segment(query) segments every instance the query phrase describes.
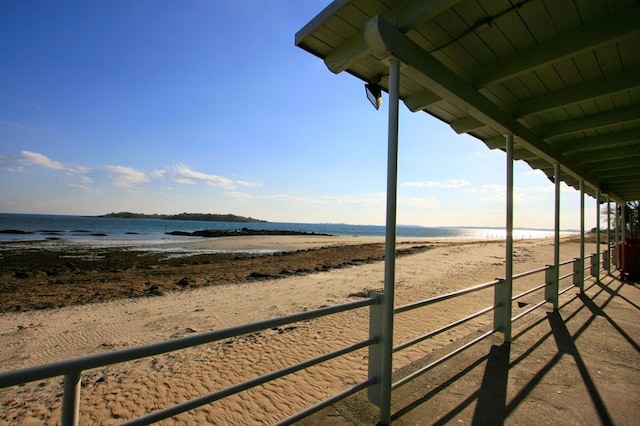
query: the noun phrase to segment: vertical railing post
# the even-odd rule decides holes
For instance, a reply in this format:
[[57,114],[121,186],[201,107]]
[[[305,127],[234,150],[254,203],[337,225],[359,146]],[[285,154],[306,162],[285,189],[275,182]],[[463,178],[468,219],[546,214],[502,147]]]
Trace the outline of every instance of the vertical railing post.
[[605,255],[604,254],[605,268],[608,273],[612,272],[611,271],[610,253],[612,248],[611,239],[611,216],[610,211],[611,207],[610,198],[609,194],[606,195],[607,211],[607,251]]
[[591,256],[590,263],[590,275],[598,280],[599,278],[599,254],[594,252]]
[[61,421],[62,426],[77,426],[78,424],[81,385],[80,376],[80,370],[67,373],[64,377],[64,388]]
[[507,134],[506,137],[506,225],[505,256],[505,277],[499,279],[499,283],[494,288],[494,328],[503,331],[505,342],[511,342],[512,338],[512,326],[511,322],[512,310],[513,263],[513,213],[514,209],[513,200],[513,134]]
[[614,235],[613,256],[612,261],[614,266],[618,269],[619,263],[619,252],[620,230],[620,217],[619,213],[620,207],[616,201],[615,205],[615,209],[614,224],[615,222]]
[[391,398],[393,347],[394,302],[395,282],[396,219],[397,207],[397,172],[399,104],[400,62],[392,57],[389,69],[389,96],[388,139],[386,221],[385,238],[385,266],[383,308],[383,322],[380,388],[380,425],[388,425],[391,421]]
[[[601,258],[601,235],[600,212],[600,191],[598,188],[596,191],[596,253],[598,260]],[[597,275],[591,274],[595,276]]]
[[580,271],[578,278],[574,273],[574,285],[578,286],[581,292],[585,291],[584,290],[584,274],[585,264],[584,260],[585,256],[585,201],[584,180],[580,180],[579,186],[580,188],[580,258],[576,267],[576,269],[579,265]]
[[384,299],[383,293],[372,293],[371,297],[376,298],[378,302],[370,306],[369,338],[378,340],[376,344],[369,345],[368,370],[368,378],[376,377],[376,383],[368,388],[368,397],[370,402],[380,408],[381,406],[381,387],[380,378],[382,374],[382,343],[383,339],[382,335],[383,331],[383,304],[381,303]]
[[573,285],[580,288],[581,292],[583,290],[584,284],[583,286],[584,280],[584,260],[581,258],[574,258],[573,267]]
[[554,229],[554,266],[553,270],[555,274],[553,278],[554,285],[553,290],[555,294],[553,297],[553,305],[554,311],[558,309],[559,278],[560,262],[560,186],[561,182],[560,177],[560,163],[554,163],[555,188]]
[[554,265],[547,265],[547,268],[545,272],[545,301],[552,303],[554,311],[558,309],[558,297],[559,291],[558,278],[557,267]]

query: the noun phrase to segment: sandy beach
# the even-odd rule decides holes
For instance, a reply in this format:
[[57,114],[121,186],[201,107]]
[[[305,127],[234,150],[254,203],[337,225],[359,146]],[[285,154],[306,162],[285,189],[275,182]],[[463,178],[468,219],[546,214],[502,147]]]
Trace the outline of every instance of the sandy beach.
[[[357,237],[278,237],[268,236],[197,242],[201,248],[239,249],[292,250],[286,254],[250,255],[254,270],[257,264],[271,265],[283,258],[292,260],[285,270],[298,273],[282,274],[282,265],[271,276],[267,273],[205,285],[163,287],[156,275],[157,295],[141,294],[130,297],[114,297],[105,301],[78,302],[50,309],[30,309],[23,303],[18,310],[7,305],[0,317],[0,364],[5,371],[135,346],[356,300],[383,287],[384,263],[379,256],[383,240]],[[81,424],[113,424],[219,389],[367,338],[369,311],[361,309],[341,314],[264,331],[177,352],[85,372],[82,377]],[[365,349],[183,414],[161,424],[265,424],[275,422],[367,378],[367,353]],[[504,241],[415,240],[399,240],[396,279],[396,306],[488,281],[504,274]],[[61,413],[62,377],[0,391],[0,424],[58,424]],[[399,343],[491,305],[493,288],[470,296],[396,317],[395,338]],[[400,368],[445,345],[492,323],[489,314],[396,355],[393,368]],[[553,240],[524,239],[515,242],[514,273],[530,270],[553,262]],[[177,276],[188,276],[194,283],[205,283],[216,265],[184,262],[166,282],[174,282]],[[149,289],[149,276],[165,266],[123,269],[117,279],[132,279],[125,286]],[[61,278],[61,271],[56,277],[35,273],[22,277],[22,285],[56,286],[44,282]],[[579,243],[566,239],[561,246],[562,261],[579,256]],[[517,281],[514,293],[542,282],[540,275]],[[342,257],[311,268],[305,262],[340,252]],[[83,271],[93,278],[107,273]],[[595,244],[587,244],[586,253],[594,252]],[[346,255],[344,247],[352,247]]]

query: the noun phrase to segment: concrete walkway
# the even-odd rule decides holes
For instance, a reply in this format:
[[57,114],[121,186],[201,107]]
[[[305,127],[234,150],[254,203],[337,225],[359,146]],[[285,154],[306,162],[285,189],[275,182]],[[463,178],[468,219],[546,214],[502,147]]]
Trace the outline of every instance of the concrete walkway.
[[[640,425],[640,284],[621,281],[603,272],[598,283],[593,278],[586,282],[584,294],[573,288],[561,295],[559,311],[554,312],[543,306],[514,324],[512,344],[502,344],[502,334],[493,335],[395,391],[392,403],[392,424],[397,425],[467,424],[480,425]],[[366,400],[366,391],[351,397],[298,423],[302,425],[374,425],[378,420],[378,409]],[[455,348],[451,346],[431,355],[405,370],[416,370]]]

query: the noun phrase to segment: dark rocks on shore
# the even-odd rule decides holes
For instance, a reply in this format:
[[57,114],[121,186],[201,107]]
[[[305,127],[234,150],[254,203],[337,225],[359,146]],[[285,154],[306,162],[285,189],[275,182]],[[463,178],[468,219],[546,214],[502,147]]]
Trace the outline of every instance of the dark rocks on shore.
[[290,235],[325,236],[331,236],[331,234],[318,233],[314,232],[295,231],[285,230],[256,230],[245,228],[232,230],[203,230],[191,232],[183,231],[174,231],[166,232],[167,235],[186,236],[215,237],[241,236],[262,235]]
[[19,235],[34,234],[34,232],[32,231],[28,231],[9,229],[3,229],[5,230],[0,230],[0,234],[12,234]]

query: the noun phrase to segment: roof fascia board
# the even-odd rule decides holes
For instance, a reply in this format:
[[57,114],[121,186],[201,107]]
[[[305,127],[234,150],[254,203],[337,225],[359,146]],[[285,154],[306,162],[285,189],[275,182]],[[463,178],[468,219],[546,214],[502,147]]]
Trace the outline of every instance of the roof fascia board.
[[335,15],[338,11],[352,1],[350,0],[336,0],[331,3],[295,34],[295,45],[300,46],[303,41],[321,26],[330,18]]
[[493,63],[483,65],[471,73],[467,77],[476,88],[483,88],[515,77],[585,51],[629,36],[639,31],[640,13],[640,7],[635,6],[625,10],[621,13],[582,27],[570,33],[562,34],[555,38],[517,52]]
[[[457,4],[460,0],[423,0],[421,1],[405,1],[388,12],[382,15],[388,20],[395,23],[397,28],[404,33],[410,30],[425,20],[436,16]],[[369,53],[369,47],[362,33],[359,33],[327,55],[324,59],[325,64],[333,73],[337,74],[348,69],[354,63]]]
[[637,69],[608,76],[601,79],[592,81],[576,86],[561,90],[513,104],[507,107],[516,118],[522,118],[527,116],[541,113],[586,101],[632,89],[640,86],[640,69]]
[[519,138],[519,143],[548,163],[559,163],[565,170],[578,179],[584,179],[588,184],[597,188],[599,183],[582,171],[579,167],[563,157],[555,148],[547,144],[540,138],[522,125],[480,93],[472,86],[450,70],[381,17],[376,16],[366,23],[365,30],[365,37],[373,53],[381,58],[391,54],[402,62],[421,72],[431,84],[426,88],[444,99],[453,99],[457,104],[466,106],[468,113],[488,125],[505,134],[513,134]]

